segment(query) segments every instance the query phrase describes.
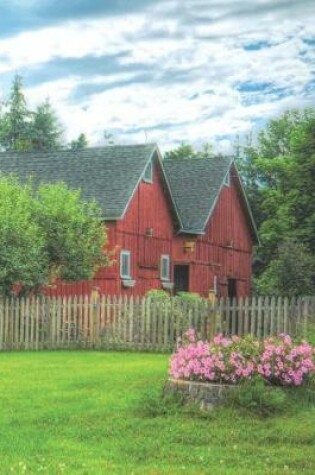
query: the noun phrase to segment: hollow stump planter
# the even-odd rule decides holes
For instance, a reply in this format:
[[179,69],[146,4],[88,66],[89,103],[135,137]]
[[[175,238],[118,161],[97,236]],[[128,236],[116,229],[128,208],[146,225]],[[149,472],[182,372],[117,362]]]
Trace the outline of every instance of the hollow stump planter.
[[190,381],[178,379],[169,379],[165,387],[165,393],[176,393],[180,395],[185,403],[194,403],[200,406],[201,409],[206,410],[210,410],[219,405],[224,403],[230,393],[237,390],[238,386],[224,384],[203,382]]

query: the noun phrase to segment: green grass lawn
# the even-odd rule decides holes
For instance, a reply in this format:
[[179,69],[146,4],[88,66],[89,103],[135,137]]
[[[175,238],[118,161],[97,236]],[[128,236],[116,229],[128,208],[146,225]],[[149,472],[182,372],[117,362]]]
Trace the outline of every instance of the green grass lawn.
[[53,474],[216,474],[315,474],[315,409],[301,408],[284,415],[264,418],[225,408],[219,410],[204,418],[196,413],[182,412],[150,417],[141,409],[146,391],[158,391],[166,377],[168,356],[155,354],[83,352],[0,353],[1,390],[0,395],[1,410],[0,423],[0,473],[7,475],[11,473],[28,474],[44,473]]

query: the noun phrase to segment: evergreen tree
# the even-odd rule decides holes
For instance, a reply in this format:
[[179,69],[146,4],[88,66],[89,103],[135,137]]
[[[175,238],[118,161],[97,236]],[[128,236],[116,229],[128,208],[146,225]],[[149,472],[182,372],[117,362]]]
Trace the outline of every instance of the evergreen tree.
[[52,107],[48,99],[46,99],[43,103],[38,106],[33,116],[31,127],[31,150],[49,150],[59,148],[62,146],[61,140],[63,132],[55,112]]
[[0,146],[6,150],[22,151],[30,149],[31,143],[30,135],[31,125],[31,112],[28,110],[25,97],[22,89],[23,85],[21,76],[16,75],[12,84],[10,96],[5,108],[6,110],[1,119],[0,136]]
[[56,149],[62,146],[62,137],[63,131],[59,123],[57,116],[48,100],[39,105],[34,112],[28,109],[26,100],[23,91],[23,84],[21,76],[17,75],[14,79],[11,90],[10,96],[3,108],[4,112],[0,118],[0,145],[1,149],[10,151],[19,151],[42,150]]

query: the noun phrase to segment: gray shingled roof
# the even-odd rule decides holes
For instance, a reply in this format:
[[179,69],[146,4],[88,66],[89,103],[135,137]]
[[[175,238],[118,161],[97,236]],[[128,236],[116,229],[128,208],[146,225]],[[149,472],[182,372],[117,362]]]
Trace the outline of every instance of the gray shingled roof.
[[211,213],[214,208],[219,192],[228,171],[231,165],[231,158],[221,157],[205,159],[167,159],[163,163],[171,191],[172,196],[182,222],[182,232],[197,233],[195,234],[203,233],[208,220]]
[[26,180],[31,174],[34,178],[35,185],[42,183],[64,181],[71,189],[81,189],[84,199],[96,199],[102,209],[106,219],[118,219],[122,216],[134,191],[142,176],[148,162],[157,148],[156,144],[146,144],[144,145],[112,146],[95,148],[88,148],[80,151],[60,150],[45,152],[36,152],[18,153],[8,152],[0,153],[0,172],[7,174],[14,173],[22,180]]
[[[104,219],[118,219],[122,217],[150,159],[155,155],[159,157],[158,147],[154,144],[111,146],[85,149],[80,151],[60,150],[45,152],[30,152],[24,153],[4,152],[0,153],[0,172],[6,174],[11,173],[16,174],[23,182],[31,175],[35,184],[63,181],[72,189],[81,189],[83,198],[87,200],[94,199],[101,205]],[[179,232],[197,234],[203,233],[206,225],[216,203],[223,182],[232,162],[230,158],[223,157],[207,159],[169,159],[162,162],[162,167],[179,224]],[[240,184],[245,204],[254,236],[258,240],[255,224],[242,185]]]

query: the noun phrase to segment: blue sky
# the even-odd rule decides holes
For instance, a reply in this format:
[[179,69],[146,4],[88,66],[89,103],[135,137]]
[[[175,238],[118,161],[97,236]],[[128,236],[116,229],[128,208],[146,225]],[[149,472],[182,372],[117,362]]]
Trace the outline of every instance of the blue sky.
[[184,141],[192,143],[198,148],[205,141],[213,142],[217,151],[230,151],[236,135],[243,136],[261,126],[267,120],[277,116],[284,110],[295,107],[315,106],[315,5],[314,0],[163,0],[155,1],[151,0],[0,0],[0,100],[6,99],[14,74],[19,73],[24,77],[25,91],[31,108],[49,97],[66,129],[66,139],[70,140],[82,132],[86,133],[91,145],[102,145],[104,129],[113,134],[117,143],[156,142],[165,150]]

